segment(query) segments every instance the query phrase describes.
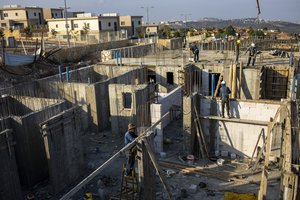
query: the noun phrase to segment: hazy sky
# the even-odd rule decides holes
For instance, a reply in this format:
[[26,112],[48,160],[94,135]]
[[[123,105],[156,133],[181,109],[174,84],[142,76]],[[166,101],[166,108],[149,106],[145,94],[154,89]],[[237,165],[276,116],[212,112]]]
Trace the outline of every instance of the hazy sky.
[[[188,14],[188,20],[194,20],[205,17],[212,17],[224,19],[230,19],[250,17],[256,17],[257,10],[256,9],[256,0],[67,0],[67,4],[71,9],[73,11],[82,11],[95,13],[97,14],[109,12],[116,12],[122,15],[143,15],[146,21],[146,9],[139,8],[142,6],[147,7],[153,6],[155,8],[149,8],[149,15],[150,21],[156,22],[166,20],[182,20],[185,18],[180,14]],[[260,17],[264,19],[281,20],[287,21],[300,22],[300,0],[260,0],[261,13]],[[36,5],[42,7],[62,7],[64,4],[64,0],[1,0],[0,5],[17,4],[25,6]]]

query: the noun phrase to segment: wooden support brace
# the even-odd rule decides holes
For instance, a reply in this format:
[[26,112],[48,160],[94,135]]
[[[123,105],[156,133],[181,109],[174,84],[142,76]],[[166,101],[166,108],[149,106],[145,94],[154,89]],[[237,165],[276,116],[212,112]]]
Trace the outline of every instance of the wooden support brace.
[[144,143],[150,158],[162,183],[164,188],[166,191],[170,200],[172,200],[172,194],[169,187],[168,186],[164,178],[160,168],[153,152],[146,138],[144,138],[143,141]]

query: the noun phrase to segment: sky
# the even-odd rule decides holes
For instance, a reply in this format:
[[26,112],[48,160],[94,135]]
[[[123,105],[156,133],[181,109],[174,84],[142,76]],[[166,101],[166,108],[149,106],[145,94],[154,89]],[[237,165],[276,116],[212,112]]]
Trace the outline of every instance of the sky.
[[[252,18],[257,16],[256,0],[67,0],[67,7],[70,7],[70,11],[83,11],[98,14],[111,12],[114,13],[118,13],[121,15],[140,15],[144,16],[143,20],[146,21],[146,7],[149,7],[149,21],[154,22],[174,20],[184,20],[186,15],[188,21],[195,20],[206,17],[212,17],[222,19]],[[260,0],[260,5],[261,13],[260,18],[264,19],[288,21],[300,23],[300,0]],[[42,7],[53,7],[55,8],[64,6],[64,0],[44,0],[40,1],[34,0],[1,0],[0,5],[18,4],[24,6],[30,6],[34,5]]]

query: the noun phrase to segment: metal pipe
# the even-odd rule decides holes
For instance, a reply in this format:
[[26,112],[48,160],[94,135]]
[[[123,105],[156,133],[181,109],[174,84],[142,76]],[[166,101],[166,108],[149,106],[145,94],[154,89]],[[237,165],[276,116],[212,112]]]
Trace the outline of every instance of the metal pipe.
[[66,67],[66,80],[68,83],[70,78],[69,73],[69,67]]
[[62,81],[62,66],[60,64],[58,68],[59,70],[59,81]]
[[215,74],[212,74],[211,85],[211,96],[214,96],[215,84]]

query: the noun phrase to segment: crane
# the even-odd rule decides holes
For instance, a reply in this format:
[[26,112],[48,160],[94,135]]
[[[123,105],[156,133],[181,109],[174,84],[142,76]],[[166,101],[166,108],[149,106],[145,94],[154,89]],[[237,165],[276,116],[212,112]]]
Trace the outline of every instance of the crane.
[[257,18],[259,21],[259,15],[261,14],[260,7],[259,0],[256,0],[257,14]]

